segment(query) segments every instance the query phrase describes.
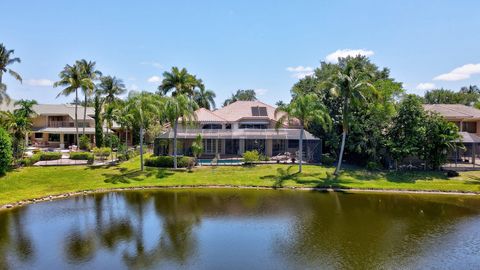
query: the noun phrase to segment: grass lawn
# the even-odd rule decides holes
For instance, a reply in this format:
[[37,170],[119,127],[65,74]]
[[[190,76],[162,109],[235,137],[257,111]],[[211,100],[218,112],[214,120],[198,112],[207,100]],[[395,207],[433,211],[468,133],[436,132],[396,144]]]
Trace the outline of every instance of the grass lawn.
[[425,190],[448,191],[465,191],[480,192],[480,172],[465,172],[455,178],[448,178],[440,172],[408,172],[396,173],[378,172],[374,173],[356,169],[347,169],[337,178],[331,177],[335,168],[310,165],[304,166],[303,174],[296,174],[297,166],[277,164],[273,165],[260,165],[253,167],[244,167],[220,166],[216,168],[208,167],[202,167],[190,172],[153,168],[147,168],[143,173],[139,169],[139,157],[117,166],[96,168],[84,166],[43,167],[28,167],[9,172],[6,176],[0,177],[0,205],[27,199],[78,191],[111,188],[150,186],[215,185],[232,185],[278,187],[334,187],[368,189]]

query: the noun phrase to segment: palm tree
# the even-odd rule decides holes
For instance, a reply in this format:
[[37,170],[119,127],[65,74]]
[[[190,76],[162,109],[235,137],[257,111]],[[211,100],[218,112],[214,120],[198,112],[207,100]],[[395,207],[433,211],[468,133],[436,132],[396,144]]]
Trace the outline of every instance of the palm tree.
[[189,74],[185,68],[180,69],[179,71],[178,67],[172,67],[171,72],[164,72],[163,74],[164,78],[160,86],[158,86],[159,93],[162,95],[166,95],[168,92],[172,91],[172,96],[180,95],[181,94],[185,94],[189,96],[193,96],[194,90],[198,85],[198,81],[195,76]]
[[[60,80],[54,83],[54,87],[60,86],[65,87],[57,96],[57,98],[62,95],[67,96],[75,92],[75,100],[79,101],[78,96],[78,89],[84,86],[84,81],[82,78],[81,72],[78,65],[69,65],[67,64],[64,68],[59,74]],[[75,136],[77,146],[79,141],[78,122],[78,104],[76,101],[75,106],[75,118],[76,138]]]
[[7,50],[3,44],[4,43],[0,43],[0,103],[2,103],[5,99],[8,103],[10,99],[6,92],[7,88],[7,85],[3,83],[2,79],[3,75],[7,72],[17,80],[21,82],[22,82],[22,78],[21,77],[18,73],[11,69],[10,69],[6,67],[15,63],[15,62],[19,63],[21,62],[20,58],[16,57],[15,58],[11,58],[14,53],[14,50]]
[[86,115],[87,105],[88,101],[88,97],[94,92],[95,86],[94,81],[98,79],[102,74],[101,72],[95,69],[96,62],[88,61],[84,59],[77,61],[77,66],[79,67],[82,80],[82,89],[84,93],[84,106],[83,129],[82,133],[85,137]]
[[200,84],[197,90],[195,90],[194,95],[194,99],[197,104],[200,108],[204,108],[209,110],[211,109],[215,109],[216,106],[214,98],[216,97],[216,94],[211,90],[206,90],[204,85]]
[[33,110],[33,106],[38,104],[37,101],[33,100],[26,100],[22,99],[17,101],[13,104],[18,107],[18,108],[14,110],[14,115],[15,114],[28,120],[26,123],[25,136],[25,147],[27,146],[28,142],[28,132],[29,132],[32,125],[31,118],[37,113]]
[[198,134],[192,144],[192,150],[195,160],[195,164],[198,164],[198,156],[199,158],[202,154],[204,150],[202,134]]
[[223,106],[226,106],[237,101],[253,101],[257,100],[256,93],[253,89],[243,90],[239,89],[235,94],[232,94],[231,98],[225,100]]
[[173,122],[174,137],[173,144],[174,168],[177,169],[177,136],[178,122],[180,117],[182,125],[191,124],[196,122],[196,116],[195,112],[198,108],[198,105],[192,100],[185,95],[180,94],[173,97],[167,99],[165,105],[165,117],[171,125]]
[[133,124],[135,120],[133,116],[128,110],[127,106],[122,106],[120,109],[116,110],[117,115],[116,116],[116,120],[120,125],[125,132],[125,146],[128,146],[128,130]]
[[14,112],[6,111],[0,111],[0,126],[4,127],[12,135],[13,141],[13,150],[15,158],[20,158],[23,154],[23,148],[24,144],[22,142],[24,139],[26,134],[31,130],[32,126],[32,122],[31,118],[24,115],[22,111],[15,110]]
[[349,122],[350,104],[358,104],[367,101],[368,97],[377,95],[377,91],[370,81],[374,75],[367,71],[362,61],[356,61],[363,57],[359,56],[356,57],[347,57],[345,61],[341,61],[336,72],[330,77],[326,83],[331,89],[332,94],[339,96],[341,98],[342,110],[342,139],[340,152],[337,166],[334,174],[338,175],[340,171],[344,152],[346,138],[349,127]]
[[163,106],[161,102],[162,100],[156,96],[148,92],[131,92],[127,99],[126,105],[126,109],[132,116],[132,117],[138,125],[140,130],[140,152],[141,170],[144,171],[143,156],[143,145],[144,129],[149,127],[152,123],[156,116],[158,116],[160,110]]
[[126,92],[126,89],[124,84],[122,80],[117,78],[114,76],[104,76],[100,78],[100,82],[97,86],[99,89],[100,93],[104,96],[104,100],[106,104],[115,103],[119,99],[118,97]]
[[281,104],[275,111],[275,118],[279,117],[276,123],[276,130],[286,124],[289,125],[293,120],[293,122],[297,121],[300,126],[299,143],[299,173],[302,173],[303,153],[303,145],[304,129],[309,127],[313,124],[319,124],[326,130],[330,128],[332,122],[326,107],[314,93],[304,95],[296,95],[289,104]]

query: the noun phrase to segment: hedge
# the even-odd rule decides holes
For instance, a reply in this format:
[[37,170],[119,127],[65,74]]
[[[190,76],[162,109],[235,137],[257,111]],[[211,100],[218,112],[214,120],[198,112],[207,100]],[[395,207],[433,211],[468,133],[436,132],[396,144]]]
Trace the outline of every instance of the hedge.
[[110,156],[111,152],[112,152],[111,148],[107,147],[103,147],[99,148],[95,148],[93,149],[94,155],[102,158],[106,158],[106,157]]
[[52,160],[56,160],[61,159],[62,155],[62,153],[58,152],[41,152],[34,155],[39,155],[39,160],[44,161]]
[[70,159],[75,160],[86,160],[90,163],[92,163],[94,159],[94,155],[92,153],[88,152],[71,152],[70,155]]
[[8,133],[2,128],[0,128],[0,175],[3,175],[8,169],[11,164],[12,160],[12,146],[11,139]]
[[[145,166],[154,167],[173,168],[174,163],[173,161],[173,157],[171,156],[159,156],[155,157],[145,158]],[[177,167],[180,168],[184,168],[193,166],[195,160],[191,157],[187,157],[183,156],[184,157],[177,157]]]

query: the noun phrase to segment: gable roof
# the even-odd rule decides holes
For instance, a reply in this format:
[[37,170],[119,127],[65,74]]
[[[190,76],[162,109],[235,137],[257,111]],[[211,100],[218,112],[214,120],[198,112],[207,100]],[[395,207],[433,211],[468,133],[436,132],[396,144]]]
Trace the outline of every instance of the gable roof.
[[199,108],[195,113],[197,117],[197,121],[202,122],[227,122],[227,120],[218,115],[213,112],[209,110],[204,108]]
[[439,113],[439,114],[448,119],[475,119],[480,118],[480,110],[473,107],[468,106],[460,104],[424,104],[423,106],[425,110]]
[[[275,107],[259,101],[237,101],[212,112],[216,115],[229,121],[237,121],[241,119],[268,119],[275,120],[280,117],[275,118]],[[252,115],[252,107],[266,107],[266,116],[256,116]]]
[[[75,105],[67,104],[38,104],[33,106],[33,109],[37,115],[49,115],[53,116],[68,115],[73,119],[75,118]],[[0,110],[5,111],[12,111],[18,107],[14,105],[13,99],[9,104],[3,103],[0,106]],[[94,107],[87,107],[87,115],[86,120],[93,120],[92,116],[94,115]],[[78,115],[79,119],[83,119],[83,113],[84,107],[79,105],[78,108]]]

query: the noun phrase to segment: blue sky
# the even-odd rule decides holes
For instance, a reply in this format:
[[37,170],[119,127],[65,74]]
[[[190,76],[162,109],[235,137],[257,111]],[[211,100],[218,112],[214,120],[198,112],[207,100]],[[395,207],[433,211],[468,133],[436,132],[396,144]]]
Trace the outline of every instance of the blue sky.
[[217,103],[221,103],[237,89],[256,89],[260,99],[272,104],[279,100],[289,101],[291,86],[302,76],[308,73],[321,62],[352,51],[369,55],[378,66],[390,68],[393,76],[404,84],[408,92],[421,94],[432,86],[458,89],[463,85],[480,84],[480,21],[478,17],[480,2],[475,0],[395,1],[182,1],[26,1],[3,1],[0,34],[0,41],[22,59],[22,63],[11,66],[25,78],[22,85],[7,76],[8,92],[15,99],[24,98],[35,99],[44,104],[71,101],[72,97],[55,99],[59,90],[51,86],[65,64],[83,58],[96,61],[99,69],[104,73],[122,78],[129,89],[155,91],[162,73],[174,66],[185,67],[192,73],[203,79],[207,87],[217,92]]

